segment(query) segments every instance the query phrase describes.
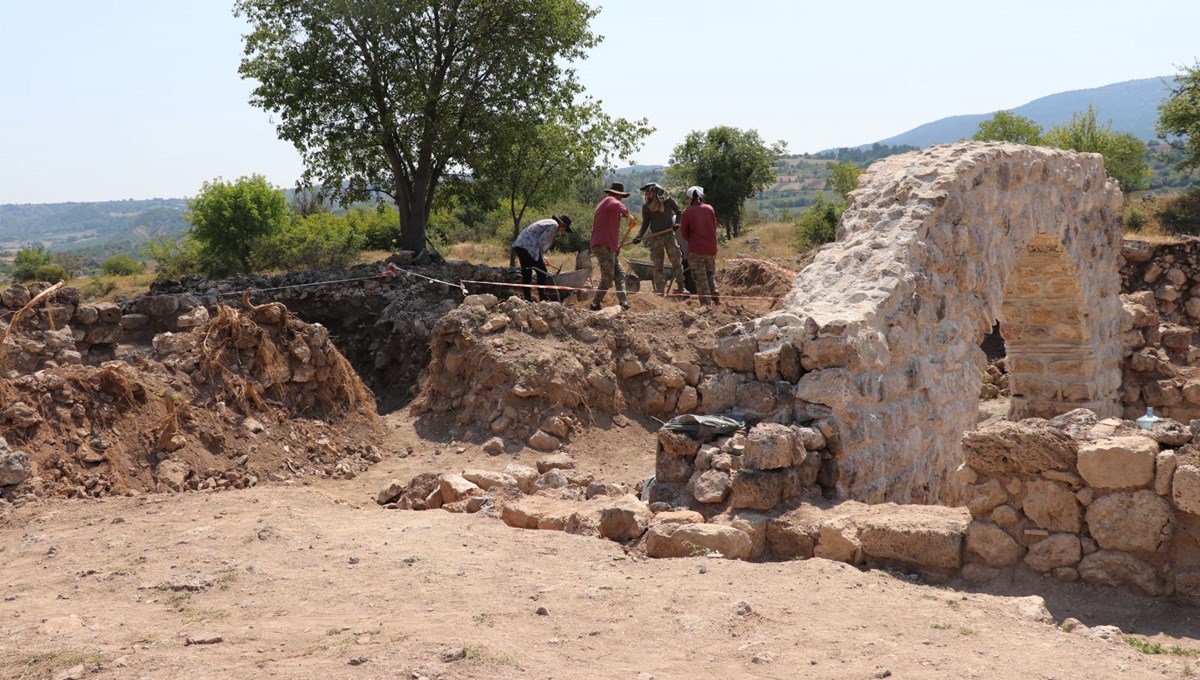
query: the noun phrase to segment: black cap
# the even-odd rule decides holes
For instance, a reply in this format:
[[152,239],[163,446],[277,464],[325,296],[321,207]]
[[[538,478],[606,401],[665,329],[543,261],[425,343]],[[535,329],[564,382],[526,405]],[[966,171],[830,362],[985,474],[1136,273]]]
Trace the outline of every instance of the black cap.
[[562,215],[552,217],[557,221],[564,227],[567,232],[572,232],[571,227],[572,219],[567,215]]

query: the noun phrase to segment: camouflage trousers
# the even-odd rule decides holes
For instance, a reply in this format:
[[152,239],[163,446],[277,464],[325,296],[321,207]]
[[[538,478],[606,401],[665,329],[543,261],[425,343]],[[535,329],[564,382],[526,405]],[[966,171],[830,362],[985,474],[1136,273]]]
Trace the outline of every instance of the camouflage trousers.
[[715,279],[716,264],[714,255],[702,255],[691,253],[689,257],[689,262],[702,305],[713,304],[720,304]]
[[617,252],[603,245],[592,245],[591,250],[592,254],[596,259],[600,272],[600,281],[593,299],[593,306],[600,305],[609,287],[614,285],[619,303],[625,303],[627,298],[625,288],[626,273],[620,263]]
[[654,292],[658,294],[670,292],[666,287],[666,275],[664,269],[664,260],[669,258],[673,269],[673,275],[676,285],[676,293],[685,291],[681,253],[673,232],[649,240],[650,253],[653,266],[653,284]]

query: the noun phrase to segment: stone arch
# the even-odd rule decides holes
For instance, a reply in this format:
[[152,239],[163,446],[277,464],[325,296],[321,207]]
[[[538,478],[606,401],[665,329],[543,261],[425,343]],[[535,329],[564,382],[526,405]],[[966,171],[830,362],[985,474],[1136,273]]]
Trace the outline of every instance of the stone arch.
[[787,393],[783,382],[792,383],[792,400],[778,399],[771,411],[746,414],[786,422],[820,421],[832,433],[839,496],[870,502],[954,502],[957,491],[950,474],[961,462],[961,434],[974,427],[985,360],[979,344],[998,319],[1009,348],[1014,417],[1049,417],[1081,406],[1093,409],[1102,417],[1118,415],[1121,359],[1119,280],[1121,194],[1115,182],[1107,180],[1101,156],[1005,143],[963,142],[880,160],[864,173],[839,226],[837,241],[822,248],[812,265],[799,274],[782,310],[745,324],[718,340],[718,358],[723,344],[755,339],[755,381],[775,381],[775,394]]

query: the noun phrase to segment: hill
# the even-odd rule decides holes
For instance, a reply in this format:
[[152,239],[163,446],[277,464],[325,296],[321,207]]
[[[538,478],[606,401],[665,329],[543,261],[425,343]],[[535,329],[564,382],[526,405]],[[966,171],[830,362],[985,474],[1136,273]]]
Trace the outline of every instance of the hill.
[[[1122,82],[1095,88],[1070,91],[1046,96],[1009,110],[1013,113],[1031,119],[1046,129],[1069,122],[1072,114],[1085,111],[1090,104],[1096,109],[1100,123],[1111,121],[1113,131],[1131,133],[1146,141],[1156,139],[1154,128],[1158,117],[1158,105],[1168,96],[1175,81],[1173,75]],[[909,145],[922,147],[938,143],[950,143],[971,137],[978,129],[979,123],[993,116],[992,112],[984,114],[957,115],[930,122],[878,142],[885,145]]]
[[182,218],[188,206],[185,199],[159,199],[97,202],[76,202],[45,204],[0,204],[0,248],[12,250],[25,246],[40,244],[57,251],[115,251],[128,250],[154,236],[177,234],[187,226]]

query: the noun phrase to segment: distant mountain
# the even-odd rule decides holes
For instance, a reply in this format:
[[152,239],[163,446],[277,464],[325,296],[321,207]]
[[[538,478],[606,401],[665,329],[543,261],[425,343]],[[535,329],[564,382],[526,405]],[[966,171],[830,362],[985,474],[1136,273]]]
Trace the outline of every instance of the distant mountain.
[[[1006,110],[1034,121],[1047,130],[1053,126],[1068,123],[1074,113],[1085,112],[1090,103],[1097,111],[1097,119],[1100,124],[1111,122],[1113,131],[1133,134],[1145,142],[1156,138],[1154,129],[1158,118],[1158,106],[1170,93],[1170,89],[1175,83],[1174,75],[1123,82],[1100,87],[1059,93],[1040,98],[1018,107]],[[880,140],[878,144],[891,145],[905,144],[921,147],[939,143],[950,143],[970,138],[977,132],[979,124],[996,113],[992,113],[954,116],[927,123],[890,138]]]

